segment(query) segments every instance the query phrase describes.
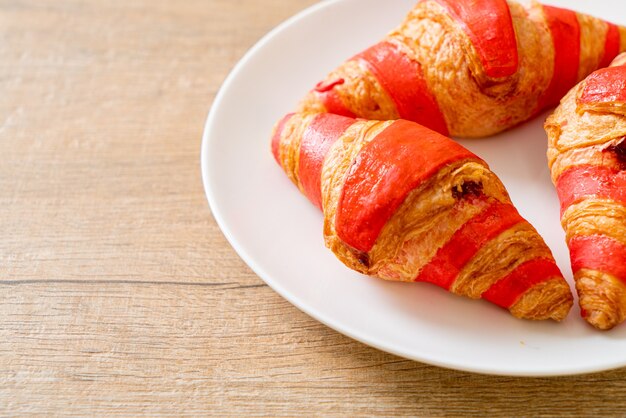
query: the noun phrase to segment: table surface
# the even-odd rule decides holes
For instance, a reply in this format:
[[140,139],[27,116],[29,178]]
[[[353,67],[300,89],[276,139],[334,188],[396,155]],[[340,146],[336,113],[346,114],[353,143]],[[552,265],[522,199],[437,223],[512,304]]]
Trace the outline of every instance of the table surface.
[[302,313],[267,287],[236,255],[211,217],[200,180],[199,153],[203,122],[221,82],[238,59],[263,34],[284,19],[311,4],[313,0],[124,0],[106,1],[89,0],[0,0],[0,415],[187,414],[241,415],[245,414],[286,415],[306,414],[454,416],[487,412],[491,415],[626,415],[626,369],[583,376],[537,379],[482,376],[424,365],[375,350],[339,334]]

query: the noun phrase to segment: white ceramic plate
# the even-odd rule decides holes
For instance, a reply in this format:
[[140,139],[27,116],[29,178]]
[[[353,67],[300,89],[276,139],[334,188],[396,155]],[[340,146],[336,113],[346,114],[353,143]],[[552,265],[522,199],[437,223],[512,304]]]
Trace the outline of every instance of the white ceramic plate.
[[[206,124],[202,147],[202,171],[207,197],[216,220],[233,247],[251,268],[278,293],[309,315],[340,332],[374,347],[408,358],[444,367],[493,374],[538,376],[582,373],[626,366],[626,324],[610,332],[596,332],[582,320],[576,306],[563,323],[522,321],[513,318],[505,311],[483,301],[473,301],[454,296],[429,284],[390,283],[360,275],[347,269],[324,246],[322,236],[322,215],[292,185],[270,155],[269,138],[272,126],[281,116],[293,109],[298,100],[328,72],[344,60],[375,42],[398,23],[413,5],[415,0],[339,0],[322,2],[283,23],[258,42],[235,67],[218,93]],[[564,236],[559,223],[558,201],[550,181],[545,157],[546,139],[542,126],[545,115],[516,129],[489,139],[460,141],[467,147],[485,159],[504,182],[521,214],[538,229],[552,249],[560,267],[571,283],[572,278]],[[626,7],[616,7],[615,0],[575,1],[545,1],[589,13],[626,25]]]

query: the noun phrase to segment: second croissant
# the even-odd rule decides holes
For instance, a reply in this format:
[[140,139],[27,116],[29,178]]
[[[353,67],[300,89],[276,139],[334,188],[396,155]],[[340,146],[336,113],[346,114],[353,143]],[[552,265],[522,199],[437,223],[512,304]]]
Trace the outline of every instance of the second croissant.
[[403,120],[391,121],[365,121],[326,113],[314,114],[289,114],[276,125],[272,141],[272,153],[291,181],[324,213],[324,236],[326,244],[345,265],[362,273],[389,280],[430,282],[453,293],[476,299],[483,298],[509,310],[517,318],[563,320],[572,306],[572,295],[547,246],[537,232],[514,208],[502,183],[481,159],[450,139],[415,123]]
[[620,51],[626,50],[626,29],[587,15],[534,2],[528,8],[512,1],[497,0],[420,0],[400,26],[387,35],[384,40],[350,59],[333,71],[308,94],[300,104],[299,111],[325,112],[376,120],[409,119],[444,134],[465,137],[484,137],[510,128],[557,104],[568,90],[594,70],[607,66]]

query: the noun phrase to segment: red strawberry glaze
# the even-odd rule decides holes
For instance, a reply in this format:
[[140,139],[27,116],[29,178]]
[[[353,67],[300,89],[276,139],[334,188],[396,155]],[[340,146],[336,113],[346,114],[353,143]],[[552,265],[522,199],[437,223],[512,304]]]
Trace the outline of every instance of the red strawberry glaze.
[[381,230],[411,191],[437,173],[441,168],[453,162],[466,159],[479,159],[475,155],[448,138],[413,122],[398,120],[391,124],[361,150],[348,171],[338,205],[336,216],[336,229],[339,237],[349,245],[362,252],[368,252],[373,246]]
[[626,171],[622,171],[607,167],[600,166],[580,165],[569,169],[562,173],[558,179],[556,188],[561,205],[561,214],[571,205],[578,202],[587,197],[593,197],[609,199],[626,204]]
[[578,104],[621,103],[626,103],[626,66],[615,66],[598,70],[593,73],[586,79],[581,93],[577,100]]
[[350,126],[355,123],[354,119],[326,113],[317,114],[306,130],[303,135],[300,148],[299,167],[299,177],[304,193],[314,205],[322,210],[321,185],[321,173],[324,160],[331,146],[346,130]]
[[608,273],[613,275],[626,284],[626,245],[606,236],[600,235],[592,235],[590,236],[574,236],[568,243],[569,246],[573,272],[575,273],[584,268]]
[[505,308],[509,308],[528,290],[535,285],[555,277],[562,277],[562,273],[553,260],[541,259],[534,259],[521,264],[505,277],[492,285],[487,291],[482,294],[482,298]]
[[388,42],[382,42],[366,50],[354,58],[364,61],[370,70],[394,102],[401,118],[417,122],[446,136],[448,132],[445,120],[434,97],[430,91],[423,74],[421,65],[401,51],[395,44]]
[[457,230],[449,241],[439,250],[435,256],[420,272],[415,280],[433,283],[445,289],[449,289],[463,268],[476,254],[483,246],[506,230],[524,221],[515,208],[510,204],[495,202],[483,211],[475,216]]
[[517,42],[509,7],[505,0],[435,0],[447,9],[454,19],[460,23],[477,51],[486,74],[490,77],[497,78],[510,76],[516,72],[518,67],[518,58]]
[[572,11],[555,7],[543,5],[543,10],[552,37],[554,48],[554,69],[551,81],[547,89],[539,99],[538,112],[548,107],[558,104],[560,100],[578,81],[578,73],[580,61],[580,25],[576,13]]

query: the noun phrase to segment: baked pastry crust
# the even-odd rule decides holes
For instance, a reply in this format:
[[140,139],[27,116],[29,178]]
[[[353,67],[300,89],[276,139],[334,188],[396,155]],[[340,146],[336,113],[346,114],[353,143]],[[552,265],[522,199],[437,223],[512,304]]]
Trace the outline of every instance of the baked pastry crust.
[[548,159],[553,181],[557,189],[561,203],[561,220],[569,247],[582,315],[590,324],[600,329],[609,329],[626,320],[626,89],[626,53],[616,58],[611,67],[596,71],[569,92],[554,113],[546,121],[545,128],[548,135]]
[[402,23],[379,43],[350,59],[333,71],[304,98],[297,109],[301,112],[326,112],[375,120],[409,119],[447,135],[466,137],[483,137],[508,129],[536,115],[546,108],[556,105],[567,91],[595,69],[607,66],[620,51],[626,50],[626,29],[590,16],[533,2],[526,7],[512,1],[498,0],[425,0],[418,2]]
[[326,113],[298,113],[288,115],[277,124],[272,138],[272,153],[291,180],[324,214],[324,238],[326,244],[345,265],[359,272],[387,280],[430,282],[456,294],[476,299],[483,298],[504,307],[518,318],[563,320],[572,305],[572,295],[548,248],[537,232],[514,208],[502,183],[482,160],[452,140],[415,123],[403,120],[391,121],[358,120]]

